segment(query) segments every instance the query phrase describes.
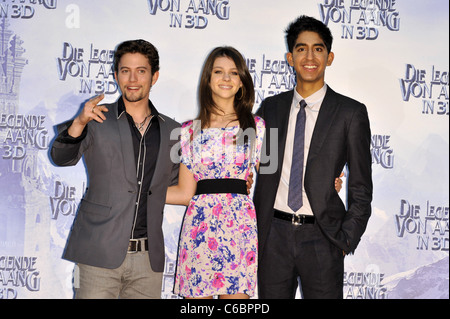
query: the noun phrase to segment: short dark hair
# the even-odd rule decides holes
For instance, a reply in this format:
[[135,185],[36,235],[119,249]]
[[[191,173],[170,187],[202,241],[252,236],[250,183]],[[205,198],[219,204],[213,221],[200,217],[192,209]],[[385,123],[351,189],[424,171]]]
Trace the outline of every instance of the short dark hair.
[[153,76],[159,69],[159,56],[158,51],[154,45],[147,41],[140,39],[136,40],[130,40],[123,42],[119,44],[115,52],[114,59],[114,70],[118,73],[118,67],[120,60],[124,54],[129,53],[139,53],[147,57],[149,63],[151,67],[151,71]]
[[293,52],[295,44],[300,33],[304,31],[309,31],[318,33],[325,45],[329,54],[331,50],[333,39],[330,29],[326,25],[320,21],[314,18],[304,15],[302,15],[289,25],[287,29],[285,30],[287,46],[288,46],[289,52]]

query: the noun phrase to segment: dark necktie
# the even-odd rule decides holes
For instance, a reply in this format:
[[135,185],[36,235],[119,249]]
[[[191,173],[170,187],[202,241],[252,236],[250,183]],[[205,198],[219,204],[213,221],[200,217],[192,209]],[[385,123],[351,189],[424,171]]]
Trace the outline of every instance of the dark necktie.
[[302,186],[303,174],[304,152],[304,146],[305,124],[306,116],[305,111],[306,103],[303,99],[300,102],[300,109],[297,116],[296,122],[294,142],[293,150],[292,163],[289,182],[288,205],[294,212],[298,211],[303,205],[302,198]]

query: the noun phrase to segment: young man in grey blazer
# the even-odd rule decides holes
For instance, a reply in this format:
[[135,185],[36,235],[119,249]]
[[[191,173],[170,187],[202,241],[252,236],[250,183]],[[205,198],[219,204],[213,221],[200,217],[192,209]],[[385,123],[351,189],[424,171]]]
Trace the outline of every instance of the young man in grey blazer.
[[58,135],[52,145],[51,157],[56,165],[65,166],[75,165],[83,156],[88,174],[88,189],[82,200],[70,234],[63,258],[76,262],[79,272],[79,286],[76,290],[75,298],[160,298],[165,256],[162,227],[163,215],[167,186],[176,183],[179,165],[170,159],[170,150],[177,141],[168,139],[172,130],[179,127],[179,123],[158,112],[149,99],[150,89],[157,82],[159,74],[159,57],[157,49],[149,42],[142,40],[132,40],[120,44],[115,53],[115,78],[123,95],[114,104],[98,105],[103,96],[96,97],[88,101],[76,118],[57,127]]
[[[265,99],[257,113],[266,121],[266,142],[277,140],[278,145],[268,144],[262,154],[270,154],[269,158],[273,158],[275,153],[278,161],[275,173],[264,174],[265,167],[274,163],[261,164],[254,191],[254,200],[257,214],[259,238],[259,273],[258,282],[260,298],[294,298],[298,286],[304,298],[343,298],[344,256],[355,250],[365,229],[371,214],[372,186],[370,145],[371,135],[367,110],[363,104],[335,92],[325,83],[325,69],[333,63],[334,55],[331,51],[332,35],[327,26],[314,18],[301,16],[286,31],[289,50],[287,61],[296,70],[297,84],[295,90]],[[348,168],[347,209],[334,187],[334,181],[346,164]],[[276,131],[278,135],[277,139],[270,136]],[[304,124],[296,130],[296,123]],[[300,189],[295,190],[296,183]]]

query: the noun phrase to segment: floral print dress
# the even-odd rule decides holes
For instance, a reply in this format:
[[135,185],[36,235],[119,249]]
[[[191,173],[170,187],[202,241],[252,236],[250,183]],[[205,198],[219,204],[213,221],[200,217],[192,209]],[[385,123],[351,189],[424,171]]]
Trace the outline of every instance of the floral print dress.
[[[185,297],[202,297],[218,295],[244,293],[250,296],[254,295],[257,277],[257,228],[254,204],[248,195],[228,193],[202,194],[193,196],[186,211],[180,236],[178,258],[174,292]],[[219,128],[199,129],[200,121],[190,121],[183,123],[181,131],[181,161],[193,173],[196,180],[211,179],[225,179],[229,178],[246,180],[253,167],[259,162],[265,127],[264,121],[255,115],[256,130],[249,129],[242,132],[254,143],[242,143],[236,137],[238,133],[242,133],[238,126]]]

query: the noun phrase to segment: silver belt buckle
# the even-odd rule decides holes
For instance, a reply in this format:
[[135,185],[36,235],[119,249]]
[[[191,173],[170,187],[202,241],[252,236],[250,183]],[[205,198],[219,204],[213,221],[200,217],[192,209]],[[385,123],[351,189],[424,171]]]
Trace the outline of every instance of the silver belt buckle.
[[301,220],[301,216],[299,215],[293,214],[292,219],[291,221],[293,225],[297,226],[302,225]]
[[[130,239],[128,247],[128,251],[126,252],[130,253],[134,253],[138,252],[139,244],[139,240],[137,239]],[[136,243],[135,244],[134,250],[130,249],[132,248],[132,243]]]

